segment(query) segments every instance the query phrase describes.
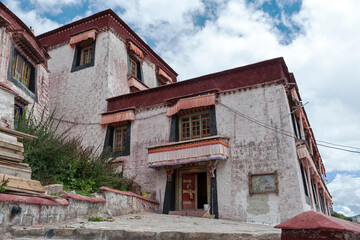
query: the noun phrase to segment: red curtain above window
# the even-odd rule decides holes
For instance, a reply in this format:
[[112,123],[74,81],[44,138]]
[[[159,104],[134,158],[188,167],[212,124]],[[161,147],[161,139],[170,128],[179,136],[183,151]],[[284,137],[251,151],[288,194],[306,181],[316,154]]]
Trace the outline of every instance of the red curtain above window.
[[158,75],[163,77],[169,81],[171,83],[173,83],[173,81],[170,76],[168,76],[159,66],[158,71]]
[[135,120],[135,115],[133,110],[129,110],[127,111],[119,112],[111,114],[106,115],[102,115],[100,125],[106,125],[108,124],[121,122],[131,120]]
[[215,105],[215,101],[216,97],[214,93],[210,94],[209,94],[192,97],[184,98],[180,99],[174,106],[170,107],[167,108],[167,116],[171,116],[184,109],[188,109],[205,106]]
[[129,41],[128,40],[128,44],[129,50],[133,51],[141,60],[141,64],[142,63],[144,58],[144,54],[143,54],[142,50],[139,50],[141,49],[137,47],[133,42]]
[[83,41],[90,39],[95,40],[96,36],[97,30],[93,29],[94,30],[91,30],[75,35],[70,38],[70,46],[73,47],[77,44]]

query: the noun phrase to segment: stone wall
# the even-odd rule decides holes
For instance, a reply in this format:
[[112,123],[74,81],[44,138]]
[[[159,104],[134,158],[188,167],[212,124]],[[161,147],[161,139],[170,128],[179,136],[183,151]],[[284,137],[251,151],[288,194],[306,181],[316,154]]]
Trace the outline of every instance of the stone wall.
[[[158,212],[158,202],[154,200],[145,198],[136,194],[129,192],[124,192],[102,187],[100,193],[96,194],[97,197],[89,197],[73,194],[66,193],[61,195],[62,199],[49,200],[49,199],[34,197],[27,197],[5,194],[0,194],[0,236],[9,230],[7,229],[13,225],[20,226],[28,226],[46,223],[54,223],[73,219],[81,217],[99,216],[103,217],[112,216],[116,216],[133,213],[146,212]],[[12,206],[19,206],[21,209],[19,216],[12,216],[11,212]]]
[[12,130],[14,127],[14,108],[13,110],[14,104],[14,94],[7,90],[3,89],[0,84],[0,126],[6,127],[10,127]]

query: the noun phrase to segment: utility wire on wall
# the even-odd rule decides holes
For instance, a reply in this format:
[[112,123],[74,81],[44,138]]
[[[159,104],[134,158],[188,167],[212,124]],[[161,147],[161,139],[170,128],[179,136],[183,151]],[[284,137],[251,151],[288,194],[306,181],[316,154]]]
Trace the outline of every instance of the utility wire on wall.
[[[229,110],[254,123],[258,125],[278,133],[291,138],[298,139],[294,134],[295,133],[282,129],[280,129],[271,125],[261,122],[238,111],[222,103],[221,101],[217,100],[218,103],[223,106]],[[358,149],[360,150],[360,148],[356,147],[349,146],[332,143],[320,140],[315,140],[318,142],[327,143],[325,144],[317,143],[318,146],[320,146],[337,150],[339,150],[353,153],[357,153],[360,154],[360,151],[350,150],[348,149],[342,148],[344,147],[352,149]],[[328,146],[330,145],[334,145],[332,146]],[[329,145],[325,145],[328,144],[330,144]]]

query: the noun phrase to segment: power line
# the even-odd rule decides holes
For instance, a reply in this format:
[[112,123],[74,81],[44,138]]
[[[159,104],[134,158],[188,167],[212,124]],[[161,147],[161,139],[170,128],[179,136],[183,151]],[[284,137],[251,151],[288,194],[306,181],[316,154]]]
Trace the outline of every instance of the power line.
[[[292,138],[297,139],[293,132],[290,132],[283,129],[279,129],[275,127],[265,123],[259,121],[240,112],[224,104],[218,100],[217,101],[218,103],[231,111],[236,113],[246,119],[268,129],[278,133]],[[342,148],[341,147],[344,147],[356,149],[360,149],[360,148],[342,145],[332,143],[324,141],[318,140],[315,141],[320,142],[321,142],[329,144],[334,146],[329,146],[324,144],[318,143],[316,144],[320,146],[334,149],[349,152],[356,153],[360,154],[360,151],[356,151]],[[334,147],[336,146],[340,146],[338,147]]]
[[319,144],[316,145],[328,148],[330,148],[338,150],[350,152],[355,153],[359,153],[360,155],[360,151],[357,151],[345,149],[331,146],[329,146],[317,143]]

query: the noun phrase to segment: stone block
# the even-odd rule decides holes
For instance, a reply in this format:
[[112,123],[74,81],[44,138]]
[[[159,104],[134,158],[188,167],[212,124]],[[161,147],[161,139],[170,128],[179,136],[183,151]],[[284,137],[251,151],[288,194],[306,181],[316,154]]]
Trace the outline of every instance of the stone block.
[[53,184],[49,185],[43,187],[45,188],[47,194],[53,193],[55,194],[64,192],[63,191],[63,185],[61,184]]

